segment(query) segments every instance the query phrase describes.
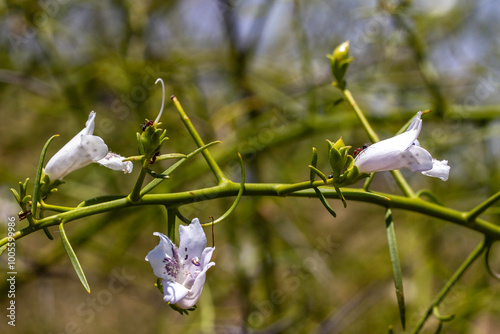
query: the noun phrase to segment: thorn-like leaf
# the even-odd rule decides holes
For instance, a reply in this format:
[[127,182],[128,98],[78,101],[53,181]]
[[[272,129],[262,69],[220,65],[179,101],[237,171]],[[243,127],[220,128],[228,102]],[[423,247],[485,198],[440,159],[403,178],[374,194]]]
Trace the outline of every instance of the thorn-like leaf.
[[[312,149],[312,157],[310,166],[316,168],[317,164],[318,156],[317,150],[314,146]],[[312,169],[310,172],[310,178],[311,182],[314,182],[315,177],[315,173]]]
[[46,153],[49,146],[53,139],[59,136],[60,135],[53,135],[52,137],[48,139],[43,148],[40,157],[36,173],[34,188],[32,199],[32,210],[31,208],[32,214],[34,219],[36,219],[36,216],[38,204],[40,193],[40,185],[43,167],[43,165]]
[[321,202],[324,206],[329,212],[333,217],[336,217],[336,213],[335,212],[331,207],[324,196],[322,192],[316,187],[312,188],[314,189],[319,198]]
[[59,227],[61,238],[64,248],[68,255],[78,277],[80,281],[88,293],[90,293],[90,288],[82,268],[74,251],[67,237],[64,229],[63,222],[59,224]]
[[397,246],[395,231],[392,215],[391,209],[387,208],[385,217],[390,256],[393,270],[394,280],[395,287],[401,322],[403,330],[405,330],[406,322],[406,312],[404,296],[402,276],[401,266],[400,264]]
[[324,173],[323,173],[318,169],[311,165],[308,165],[311,171],[310,172],[310,181],[314,183],[315,175],[318,175],[323,181],[323,182],[327,183],[327,178]]
[[54,240],[54,239],[49,230],[47,229],[49,228],[43,228],[43,230],[45,234],[48,238],[48,239],[53,240]]

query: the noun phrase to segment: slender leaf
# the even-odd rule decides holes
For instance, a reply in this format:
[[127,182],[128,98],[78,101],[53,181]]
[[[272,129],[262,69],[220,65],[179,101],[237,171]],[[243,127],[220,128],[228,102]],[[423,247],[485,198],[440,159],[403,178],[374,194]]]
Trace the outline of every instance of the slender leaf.
[[323,173],[318,169],[311,165],[308,165],[311,171],[310,172],[310,178],[311,182],[314,182],[314,175],[318,175],[323,181],[325,183],[327,183],[327,178],[324,173]]
[[3,252],[8,248],[9,243],[8,242],[2,246],[0,246],[0,255],[4,253]]
[[336,217],[336,213],[335,212],[331,207],[324,196],[322,192],[316,187],[312,188],[314,189],[319,198],[321,202],[324,206],[329,212],[333,217]]
[[[318,155],[317,150],[314,146],[312,149],[312,158],[310,166],[314,167],[316,170],[317,165]],[[310,181],[313,182],[314,182],[316,172],[310,167],[311,168],[310,175]]]
[[74,251],[68,239],[63,226],[64,223],[59,223],[59,227],[61,238],[64,248],[68,255],[77,275],[87,292],[90,293],[90,288],[82,268]]
[[37,208],[40,192],[40,184],[43,166],[44,161],[45,157],[48,147],[54,138],[58,137],[60,135],[53,135],[52,137],[48,139],[43,148],[40,156],[39,163],[37,169],[32,200],[32,210],[31,208],[32,214],[34,219],[36,219],[36,214]]
[[339,187],[338,187],[334,185],[334,187],[342,202],[345,209],[347,206],[347,202]]
[[386,225],[390,256],[393,270],[394,280],[395,287],[397,300],[399,309],[401,322],[403,330],[405,330],[406,322],[406,310],[405,306],[403,286],[401,266],[400,264],[397,246],[395,231],[391,210],[388,208],[385,215]]

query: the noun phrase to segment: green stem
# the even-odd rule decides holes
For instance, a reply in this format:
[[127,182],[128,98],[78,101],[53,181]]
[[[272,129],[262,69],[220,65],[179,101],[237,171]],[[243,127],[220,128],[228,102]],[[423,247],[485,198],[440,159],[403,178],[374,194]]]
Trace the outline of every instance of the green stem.
[[[59,224],[62,221],[68,222],[85,217],[124,208],[142,205],[163,205],[169,207],[176,207],[210,199],[232,197],[237,196],[241,189],[241,185],[233,182],[226,182],[216,186],[197,190],[164,194],[148,194],[143,196],[139,202],[132,202],[126,197],[116,199],[91,205],[79,207],[67,212],[63,212],[41,219],[35,224],[16,232],[13,238],[18,239],[23,237],[43,228]],[[482,233],[491,240],[500,240],[500,227],[480,218],[471,221],[467,219],[467,213],[445,207],[420,199],[375,192],[367,192],[361,189],[344,188],[341,192],[347,200],[359,201],[379,205],[385,208],[401,209],[416,212],[457,224]],[[313,187],[321,187],[322,194],[327,198],[339,199],[339,195],[333,188],[325,187],[323,181],[304,182],[293,184],[246,183],[243,196],[272,196],[317,197]],[[8,242],[8,238],[2,238],[0,242],[0,247]]]
[[[132,191],[128,197],[129,200],[133,203],[134,203],[138,202],[141,198],[141,188],[145,178],[147,172],[144,166],[143,166]],[[144,164],[148,163],[145,160]]]
[[[177,98],[172,94],[171,99],[173,102],[181,117],[181,120],[184,124],[193,139],[199,148],[203,147],[205,144],[190,120]],[[219,184],[220,184],[228,180],[222,171],[217,163],[208,150],[203,150],[202,153],[207,163],[214,174]]]
[[496,202],[500,199],[500,191],[499,191],[486,200],[476,207],[468,212],[466,217],[470,220],[474,220]]
[[343,90],[343,94],[346,99],[353,109],[355,111],[356,115],[362,124],[364,128],[367,133],[370,140],[374,143],[380,141],[379,137],[378,136],[372,128],[370,124],[366,118],[364,114],[357,104],[351,93],[348,89],[344,89],[346,90]]
[[424,315],[419,321],[411,333],[416,334],[420,332],[424,325],[427,320],[433,312],[434,307],[436,307],[440,304],[456,283],[460,278],[466,271],[475,260],[482,254],[486,247],[486,243],[484,239],[472,252],[469,256],[447,282],[443,288],[435,298],[429,307]]
[[[370,140],[374,143],[379,142],[379,137],[375,132],[366,118],[364,114],[357,104],[355,100],[349,90],[345,89],[342,91],[344,96],[355,112],[358,118],[362,124]],[[399,187],[407,197],[415,197],[415,193],[404,178],[399,170],[392,170],[391,174]]]
[[175,233],[176,231],[176,219],[177,207],[168,207],[167,210],[167,235],[174,245],[176,241]]

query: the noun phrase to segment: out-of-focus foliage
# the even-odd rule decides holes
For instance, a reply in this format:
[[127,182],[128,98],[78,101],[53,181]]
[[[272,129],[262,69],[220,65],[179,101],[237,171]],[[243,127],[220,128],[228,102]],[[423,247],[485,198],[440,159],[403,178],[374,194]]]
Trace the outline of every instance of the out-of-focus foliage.
[[[350,52],[354,59],[346,76],[347,85],[383,139],[395,133],[417,110],[432,109],[424,118],[424,128],[419,140],[434,156],[451,161],[451,176],[447,183],[403,171],[413,188],[432,188],[446,205],[458,209],[470,209],[500,188],[499,43],[500,7],[492,0],[478,2],[454,0],[406,2],[395,10],[398,2],[266,0],[88,1],[41,0],[0,2],[0,192],[1,221],[18,213],[8,189],[27,177],[33,179],[42,144],[55,133],[61,134],[49,147],[48,157],[82,128],[91,109],[97,112],[95,134],[103,138],[112,150],[128,156],[137,154],[135,135],[146,118],[155,118],[161,103],[161,89],[153,83],[158,76],[165,80],[168,94],[176,94],[206,142],[221,139],[222,143],[211,150],[233,181],[239,181],[238,151],[244,156],[248,182],[295,182],[308,180],[311,146],[319,149],[318,169],[328,170],[326,138],[336,141],[341,135],[348,146],[359,147],[369,140],[355,117],[333,86],[327,55],[339,43],[350,39]],[[333,219],[317,199],[244,198],[231,218],[215,227],[215,267],[208,273],[206,286],[197,308],[190,316],[181,316],[167,307],[154,287],[155,278],[144,257],[157,243],[152,231],[166,231],[166,213],[159,207],[142,207],[88,218],[68,224],[66,230],[93,291],[89,296],[81,287],[53,229],[56,241],[49,242],[41,232],[17,242],[18,283],[16,297],[18,316],[15,330],[26,333],[132,333],[241,333],[249,331],[272,333],[358,333],[385,332],[391,323],[399,327],[384,221],[384,209],[350,201],[346,210],[339,201],[331,201],[339,217]],[[437,292],[480,239],[480,235],[454,225],[395,210],[394,219],[399,242],[410,329]],[[490,333],[500,326],[500,287],[479,263],[471,268],[444,302],[441,313],[456,313],[456,320],[444,326],[448,333]],[[99,195],[129,193],[137,174],[123,175],[94,164],[69,175],[51,201],[70,206]],[[199,156],[155,191],[169,192],[208,186],[216,182]],[[170,138],[163,153],[176,152],[187,153],[195,147],[170,104],[162,117]],[[207,221],[232,205],[230,199],[197,203],[182,209],[184,215]],[[399,192],[388,173],[378,173],[371,188],[391,192]],[[0,297],[1,310],[5,310],[5,280]],[[489,211],[491,220],[498,222],[498,209]],[[6,272],[5,258],[1,258],[1,272]],[[7,326],[4,318],[0,323],[2,333]],[[427,330],[431,332],[437,323],[431,321]]]

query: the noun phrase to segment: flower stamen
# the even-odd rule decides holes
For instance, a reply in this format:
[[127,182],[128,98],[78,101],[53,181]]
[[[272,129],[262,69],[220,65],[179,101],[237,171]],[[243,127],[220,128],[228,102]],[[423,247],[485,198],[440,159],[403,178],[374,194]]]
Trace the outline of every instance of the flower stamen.
[[160,111],[157,117],[154,122],[156,124],[158,123],[162,114],[164,108],[165,98],[165,88],[164,81],[160,78],[158,78],[155,82],[156,85],[159,82],[161,82],[163,95],[162,96],[162,102]]

